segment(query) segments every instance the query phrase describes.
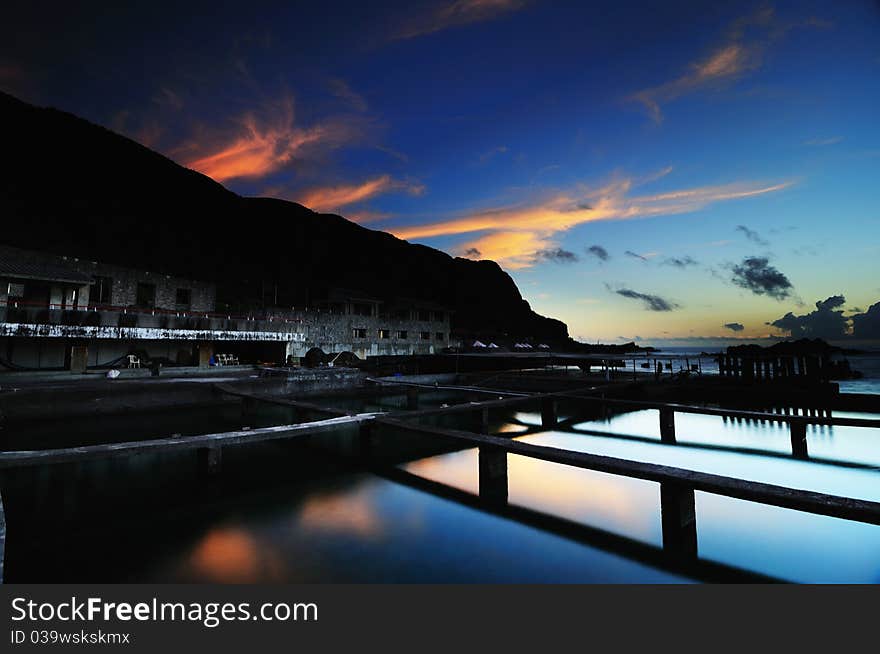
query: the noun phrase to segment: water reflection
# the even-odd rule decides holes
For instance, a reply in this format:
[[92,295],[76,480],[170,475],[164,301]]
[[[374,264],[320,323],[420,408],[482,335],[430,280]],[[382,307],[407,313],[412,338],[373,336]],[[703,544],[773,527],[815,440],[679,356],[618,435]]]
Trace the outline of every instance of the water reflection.
[[683,578],[582,545],[375,477],[360,474],[343,486],[313,494],[287,505],[276,498],[277,507],[260,517],[241,513],[221,526],[208,528],[173,564],[150,571],[149,577],[170,581],[269,582],[545,582],[682,582]]
[[[696,502],[699,555],[703,558],[794,581],[809,582],[876,583],[880,578],[880,527],[697,492]],[[875,470],[857,470],[818,465],[808,462],[660,444],[657,411],[638,411],[603,420],[579,423],[573,428],[608,433],[606,437],[556,430],[522,436],[518,439],[535,444],[661,464],[876,501],[880,500],[880,473]],[[657,484],[508,455],[509,502],[537,509],[657,545],[661,540]],[[714,416],[676,415],[678,441],[745,446],[783,452],[790,448],[788,431],[772,424],[728,422]],[[858,461],[878,461],[878,430],[836,427],[833,435],[809,434],[811,452]],[[476,492],[477,451],[468,450],[408,464],[411,472],[470,491]],[[519,427],[540,424],[539,414],[517,413],[510,424]],[[625,441],[612,437],[614,431],[657,439],[658,443]]]
[[[685,579],[626,558],[364,472],[335,468],[314,446],[273,443],[263,449],[231,448],[224,455],[226,487],[218,496],[198,495],[192,505],[133,516],[123,511],[109,519],[84,517],[69,529],[53,530],[53,538],[18,520],[11,505],[6,570],[9,581],[262,582],[675,582]],[[880,472],[869,469],[847,469],[796,460],[688,447],[688,443],[747,447],[788,455],[791,446],[787,428],[776,423],[741,423],[710,416],[676,414],[677,447],[660,444],[657,412],[646,409],[599,420],[574,420],[556,430],[541,430],[540,414],[528,411],[493,414],[492,430],[530,443],[668,465],[842,495],[880,501]],[[696,500],[699,554],[702,558],[795,581],[820,582],[880,582],[880,527],[697,493]],[[656,546],[662,543],[658,484],[508,455],[508,502]],[[97,488],[121,479],[127,492],[149,495],[166,485],[164,498],[204,492],[190,480],[189,468],[160,457],[143,457],[122,462],[101,462],[79,473],[79,484]],[[808,432],[810,455],[880,465],[880,430],[837,427]],[[408,472],[475,494],[479,489],[477,449],[464,449],[403,464]],[[360,410],[406,404],[406,396],[387,396],[374,401],[337,398],[341,404]],[[420,400],[422,406],[468,401],[465,396],[430,392]],[[261,408],[251,421],[291,420],[288,409]],[[196,412],[158,425],[177,430],[188,421],[202,425],[203,415]],[[227,473],[235,466],[266,477],[259,486]],[[649,442],[618,439],[612,433],[638,435]],[[222,420],[241,421],[240,413],[221,413]],[[472,417],[458,415],[463,428]],[[157,425],[133,427],[152,431]]]

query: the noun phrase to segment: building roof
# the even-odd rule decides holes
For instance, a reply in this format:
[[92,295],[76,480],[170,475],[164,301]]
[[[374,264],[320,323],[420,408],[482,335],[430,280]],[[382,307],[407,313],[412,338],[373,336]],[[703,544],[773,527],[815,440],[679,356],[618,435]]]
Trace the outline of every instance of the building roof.
[[22,261],[9,256],[4,252],[0,252],[0,277],[8,277],[18,279],[24,279],[81,284],[88,284],[93,281],[90,276],[60,264],[54,263]]

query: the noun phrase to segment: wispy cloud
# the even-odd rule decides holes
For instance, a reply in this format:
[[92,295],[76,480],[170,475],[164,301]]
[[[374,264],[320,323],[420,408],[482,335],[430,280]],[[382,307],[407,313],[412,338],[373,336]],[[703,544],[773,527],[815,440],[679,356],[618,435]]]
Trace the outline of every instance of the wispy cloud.
[[409,39],[434,33],[447,29],[490,20],[521,9],[527,4],[526,0],[457,0],[435,4],[433,8],[423,14],[410,17],[392,37],[394,40]]
[[536,252],[534,254],[535,259],[559,263],[576,263],[579,259],[578,255],[573,252],[559,248],[553,248],[551,249],[543,249]]
[[680,308],[680,305],[670,300],[657,295],[638,292],[628,288],[613,289],[609,286],[609,290],[623,297],[641,301],[647,310],[659,312],[668,312]]
[[769,245],[769,242],[761,236],[758,232],[743,225],[737,225],[736,231],[742,232],[748,240],[758,245],[765,246]]
[[494,148],[480,155],[478,161],[481,164],[485,164],[496,156],[504,154],[508,152],[509,150],[507,146],[502,145]]
[[599,245],[593,245],[586,248],[586,253],[597,258],[601,261],[604,262],[609,260],[610,256],[607,250],[603,247]]
[[661,105],[698,89],[720,81],[736,77],[747,71],[757,68],[760,64],[760,55],[758,49],[737,43],[733,43],[721,47],[705,59],[691,64],[690,70],[683,75],[661,85],[641,90],[633,95],[631,99],[643,104],[654,121],[658,123],[663,120]]
[[800,26],[825,26],[822,22],[812,18],[798,23],[788,23],[778,20],[772,8],[766,7],[739,19],[729,26],[721,44],[706,55],[690,64],[682,74],[664,83],[641,90],[631,95],[629,99],[642,104],[656,123],[663,121],[662,105],[688,94],[734,81],[761,67],[765,52],[771,43],[785,35],[790,29]]
[[624,252],[626,256],[640,260],[646,263],[660,254],[658,252],[654,252],[638,253],[631,250],[628,250]]
[[699,262],[687,254],[686,256],[680,257],[669,257],[663,260],[662,264],[672,266],[681,269],[699,265]]
[[651,195],[632,195],[631,190],[642,181],[628,177],[597,188],[579,187],[566,192],[555,193],[535,203],[503,207],[464,214],[448,220],[420,225],[392,227],[388,229],[401,239],[424,239],[443,236],[481,232],[491,233],[461,247],[461,251],[475,246],[486,256],[509,268],[531,265],[528,255],[538,250],[553,247],[551,241],[554,234],[590,222],[676,215],[697,211],[717,202],[753,197],[782,190],[790,186],[790,182],[764,184],[740,182],[722,185],[698,187]]
[[328,88],[333,95],[347,103],[354,110],[360,112],[368,111],[368,104],[364,97],[353,89],[348,82],[340,78],[333,78],[328,81]]
[[811,146],[828,146],[840,143],[840,142],[844,140],[842,136],[832,136],[834,137],[818,138],[811,139],[804,141],[804,145]]
[[298,194],[296,198],[298,202],[316,211],[335,211],[347,206],[359,203],[381,195],[393,192],[405,192],[411,195],[421,195],[425,189],[423,185],[415,182],[396,179],[387,174],[356,184],[339,185],[310,189]]
[[294,102],[292,96],[287,95],[277,102],[268,104],[259,111],[249,111],[234,121],[231,133],[225,133],[183,144],[178,150],[195,149],[200,153],[187,161],[186,165],[220,182],[237,178],[260,178],[287,166],[297,158],[317,149],[333,149],[357,140],[359,135],[356,121],[335,120],[331,119],[306,127],[298,126],[295,121]]

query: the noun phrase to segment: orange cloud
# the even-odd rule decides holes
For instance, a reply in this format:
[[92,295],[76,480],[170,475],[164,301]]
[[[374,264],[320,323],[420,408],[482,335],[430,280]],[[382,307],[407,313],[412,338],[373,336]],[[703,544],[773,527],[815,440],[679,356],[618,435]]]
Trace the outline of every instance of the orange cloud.
[[334,148],[351,139],[353,135],[351,130],[346,124],[329,122],[305,128],[296,127],[294,117],[294,104],[292,98],[286,97],[281,102],[266,108],[262,115],[250,111],[238,120],[239,128],[236,135],[229,139],[221,139],[217,145],[201,146],[197,149],[209,149],[210,153],[189,161],[186,165],[220,182],[235,178],[255,178],[269,174],[288,164],[309,147],[320,146]]
[[316,211],[334,211],[344,207],[364,201],[386,193],[404,191],[412,195],[419,195],[424,192],[424,186],[416,183],[395,179],[388,175],[382,175],[359,184],[343,185],[313,189],[305,192],[296,200],[300,203]]
[[739,19],[729,27],[723,44],[706,57],[690,65],[687,72],[665,83],[636,92],[629,99],[643,104],[654,121],[660,123],[663,118],[661,105],[681,96],[712,85],[735,79],[761,66],[763,53],[772,42],[782,37],[790,30],[796,27],[826,27],[828,23],[812,18],[796,23],[779,23],[772,8],[762,8],[755,12]]
[[515,270],[532,266],[535,262],[537,252],[548,249],[554,246],[552,242],[534,232],[524,231],[504,231],[492,233],[463,245],[456,249],[454,254],[470,258],[468,250],[476,249],[479,253],[478,259],[490,259],[498,262],[502,262],[507,269]]
[[396,39],[407,39],[425,35],[451,28],[493,19],[501,15],[521,9],[525,6],[527,0],[456,0],[452,2],[448,2],[425,15],[416,17],[404,25],[394,37]]
[[348,220],[360,224],[367,224],[389,219],[393,217],[393,214],[385,212],[367,210],[361,211],[359,210],[353,213],[347,213],[345,217]]
[[662,121],[661,103],[668,102],[680,96],[715,82],[732,78],[760,66],[760,47],[733,43],[721,47],[704,60],[692,64],[689,72],[667,83],[640,91],[633,95],[632,99],[642,103],[656,122]]
[[534,265],[534,253],[550,246],[553,235],[584,223],[611,220],[623,220],[694,212],[716,202],[751,197],[778,191],[790,186],[791,182],[767,185],[739,183],[691,188],[651,195],[631,196],[630,192],[634,185],[644,181],[626,178],[600,188],[558,193],[536,204],[498,208],[469,214],[446,221],[389,229],[396,236],[403,239],[420,239],[478,232],[492,232],[475,240],[462,244],[456,251],[462,253],[476,248],[482,258],[492,258],[506,268],[515,269]]

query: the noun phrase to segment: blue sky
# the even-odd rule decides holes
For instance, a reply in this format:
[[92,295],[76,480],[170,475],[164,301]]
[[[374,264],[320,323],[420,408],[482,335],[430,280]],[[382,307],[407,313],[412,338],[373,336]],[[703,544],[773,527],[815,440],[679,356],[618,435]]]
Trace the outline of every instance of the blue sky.
[[789,333],[769,324],[788,314],[808,316],[819,300],[844,295],[833,305],[845,320],[880,302],[878,187],[880,164],[880,9],[876,2],[670,3],[625,2],[581,3],[532,0],[440,0],[402,3],[303,3],[195,4],[185,12],[156,2],[113,9],[64,8],[49,22],[41,9],[18,9],[0,30],[0,88],[38,104],[57,106],[124,133],[243,194],[282,197],[463,256],[496,259],[511,275],[536,310],[568,322],[572,336],[591,341],[756,337]]

